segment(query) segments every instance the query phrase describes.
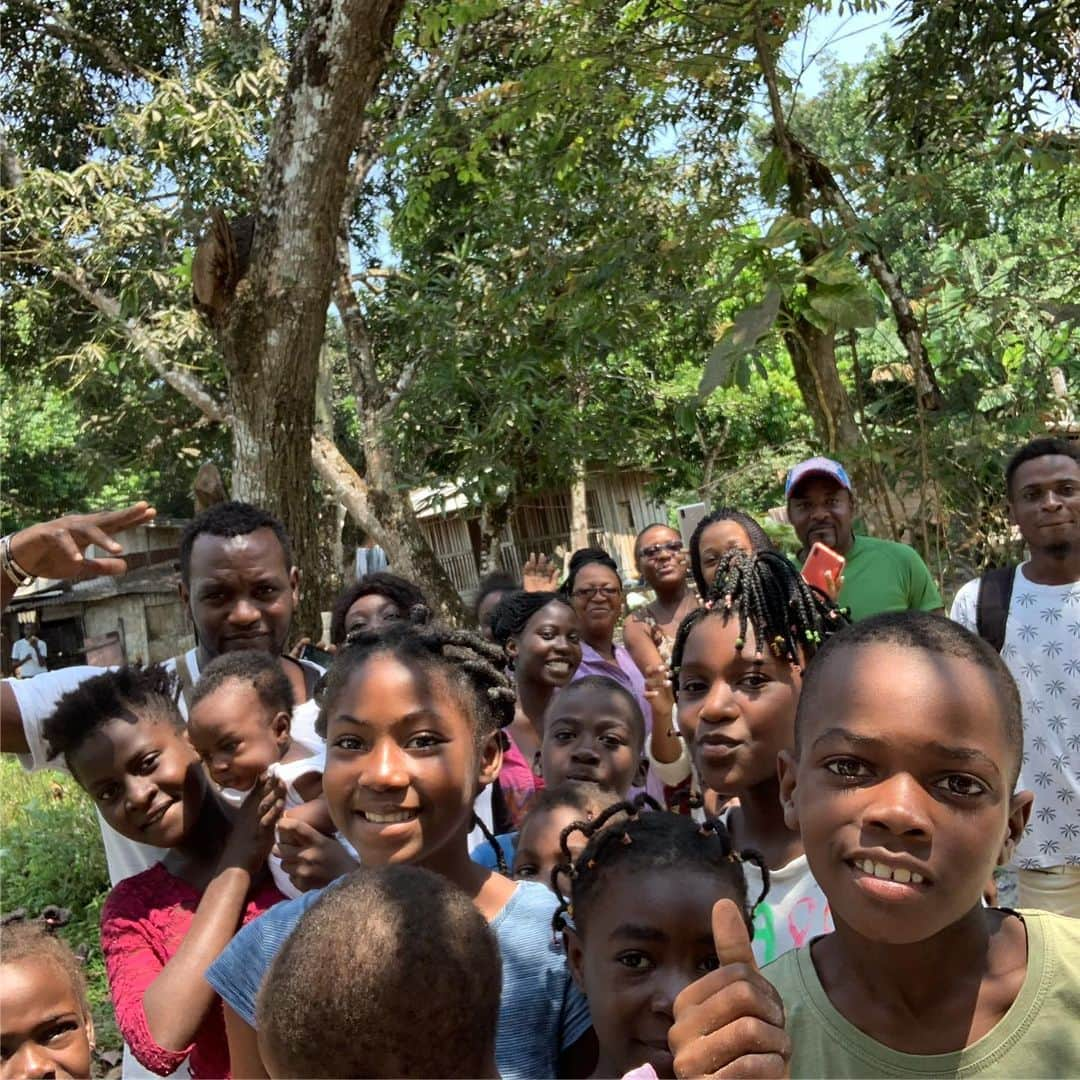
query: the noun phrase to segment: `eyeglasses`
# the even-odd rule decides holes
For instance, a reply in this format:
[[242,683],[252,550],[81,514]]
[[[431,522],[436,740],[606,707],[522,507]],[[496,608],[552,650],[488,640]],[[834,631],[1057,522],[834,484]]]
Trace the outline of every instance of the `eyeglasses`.
[[592,586],[579,588],[574,590],[572,595],[576,598],[585,599],[591,599],[601,594],[605,599],[613,599],[621,594],[621,588],[617,586],[606,585],[604,586]]
[[640,556],[645,559],[652,560],[658,557],[661,553],[666,552],[673,554],[679,554],[683,549],[683,544],[681,540],[674,540],[666,542],[650,545],[640,549]]

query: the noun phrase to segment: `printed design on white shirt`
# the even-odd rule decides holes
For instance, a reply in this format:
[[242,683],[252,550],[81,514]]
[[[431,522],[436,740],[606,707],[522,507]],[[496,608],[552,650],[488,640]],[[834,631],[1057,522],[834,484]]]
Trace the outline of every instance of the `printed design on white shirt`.
[[[1002,656],[1016,680],[1021,694],[1025,730],[1020,787],[1034,792],[1035,800],[1030,820],[1016,851],[1015,864],[1024,870],[1065,866],[1080,867],[1080,581],[1060,587],[1030,583],[1020,566],[1015,577]],[[978,581],[966,583],[955,599],[951,617],[974,631]]]

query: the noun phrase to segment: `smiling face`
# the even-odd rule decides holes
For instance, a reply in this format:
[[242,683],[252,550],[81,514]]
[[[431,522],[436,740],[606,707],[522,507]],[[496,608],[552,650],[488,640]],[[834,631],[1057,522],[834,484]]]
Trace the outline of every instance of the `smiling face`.
[[507,653],[514,660],[517,681],[541,686],[562,687],[569,682],[581,661],[581,642],[577,612],[570,606],[554,600],[536,612],[527,622],[521,633],[510,638],[506,646]]
[[756,641],[752,626],[747,626],[745,646],[739,651],[734,646],[739,633],[739,618],[714,615],[702,619],[687,639],[678,676],[678,724],[704,786],[725,795],[737,795],[776,777],[778,752],[793,746],[795,714],[802,677],[790,664],[765,649],[760,658],[755,655]]
[[276,712],[262,701],[254,686],[238,679],[229,679],[196,703],[189,713],[188,736],[215,784],[220,787],[246,791],[253,787],[259,776],[288,752],[290,741],[290,715],[286,712]]
[[375,593],[359,597],[349,608],[345,616],[344,625],[346,633],[353,630],[373,632],[391,624],[403,620],[406,616],[391,598]]
[[1009,510],[1025,541],[1033,551],[1062,552],[1075,551],[1080,545],[1080,462],[1064,455],[1045,455],[1020,464],[1013,475],[1010,487]]
[[721,560],[728,551],[736,549],[752,555],[753,549],[749,535],[741,525],[731,520],[720,520],[709,525],[701,532],[698,543],[701,572],[707,586],[711,585],[715,577]]
[[687,574],[687,563],[680,534],[667,526],[655,526],[643,532],[638,541],[636,555],[638,568],[646,584],[654,589],[670,589],[684,582]]
[[854,502],[851,493],[831,476],[811,475],[797,485],[788,500],[788,512],[790,522],[804,548],[808,549],[816,542],[822,543],[842,555],[846,555],[853,543]]
[[1010,794],[1018,751],[1007,742],[998,681],[990,671],[958,657],[877,642],[841,652],[844,663],[829,659],[829,680],[815,691],[815,707],[807,709],[798,758],[785,753],[782,763],[782,798],[788,827],[800,831],[812,873],[827,896],[835,922],[872,941],[899,945],[928,939],[979,907],[983,889],[994,867],[1006,863],[1030,812],[1031,793]]
[[553,698],[545,717],[544,736],[540,752],[540,770],[546,786],[555,786],[566,781],[591,782],[624,798],[631,785],[644,783],[644,721],[621,688],[574,684]]
[[598,563],[587,563],[575,576],[572,594],[573,605],[578,614],[584,639],[595,647],[610,648],[618,619],[622,609],[623,597],[621,582],[617,574],[608,567]]
[[107,721],[66,755],[68,767],[112,828],[128,839],[168,849],[180,845],[196,821],[206,789],[206,779],[197,755],[183,732],[167,720],[139,719],[133,722],[120,718]]
[[13,963],[0,963],[0,1076],[4,1080],[33,1077],[90,1078],[91,1057],[94,1035],[92,1018],[84,1013],[79,997],[68,976],[46,957],[25,957]]
[[466,857],[464,842],[471,825],[473,801],[481,788],[497,777],[503,754],[496,734],[484,740],[479,750],[473,723],[442,672],[431,669],[415,671],[391,655],[377,652],[352,674],[327,713],[326,756],[323,789],[333,821],[358,852],[364,864],[437,862],[454,841],[461,840],[461,854]]
[[204,533],[197,537],[192,548],[188,583],[180,586],[181,596],[191,613],[201,647],[207,657],[242,649],[256,649],[277,655],[284,651],[294,608],[299,599],[299,577],[296,568],[287,566],[283,548],[271,528],[261,528],[242,536],[222,537]]
[[711,924],[712,907],[720,897],[738,900],[717,874],[680,865],[651,873],[633,865],[610,870],[603,888],[603,902],[590,904],[586,922],[575,932],[567,930],[568,961],[577,984],[589,1001],[590,1011],[600,1047],[600,1063],[596,1075],[620,1076],[639,1066],[650,1063],[660,1077],[674,1077],[673,1060],[666,1037],[673,1022],[673,1001],[690,983],[718,966]]

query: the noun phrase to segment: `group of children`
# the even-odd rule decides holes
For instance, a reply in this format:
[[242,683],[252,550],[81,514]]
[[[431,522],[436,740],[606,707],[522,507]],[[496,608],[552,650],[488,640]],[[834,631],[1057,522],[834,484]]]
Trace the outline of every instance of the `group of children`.
[[[186,1061],[193,1076],[793,1076],[1076,1075],[1080,1070],[1080,925],[1066,917],[985,907],[983,890],[1022,834],[1033,796],[1015,789],[1024,745],[1019,696],[1002,659],[981,640],[945,618],[913,612],[878,616],[853,625],[781,555],[726,544],[702,582],[706,602],[681,617],[656,701],[670,684],[677,721],[604,674],[575,679],[585,633],[571,597],[556,593],[507,592],[491,616],[492,639],[400,616],[351,627],[318,694],[323,756],[290,739],[291,688],[268,656],[228,653],[206,667],[194,689],[186,732],[170,681],[159,668],[99,674],[67,696],[47,725],[47,738],[116,832],[170,850],[164,862],[114,888],[102,913],[102,940],[119,1028],[143,1064],[164,1075]],[[77,970],[55,942],[11,944],[6,929],[0,963],[5,1075],[87,1075],[93,1032]],[[324,889],[299,892],[274,854],[275,830],[291,818],[344,842],[361,867]],[[676,730],[700,789],[722,812],[671,813],[643,792],[659,722]],[[476,798],[502,777],[513,828],[470,853]],[[604,601],[602,581],[586,600]]]

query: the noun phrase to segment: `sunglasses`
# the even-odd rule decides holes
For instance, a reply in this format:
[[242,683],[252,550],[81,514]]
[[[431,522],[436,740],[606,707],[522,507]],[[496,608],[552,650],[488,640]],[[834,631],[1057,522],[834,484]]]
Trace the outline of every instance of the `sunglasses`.
[[668,552],[672,554],[679,554],[683,549],[683,544],[681,540],[674,540],[666,542],[650,545],[640,549],[640,556],[651,561],[664,552]]

